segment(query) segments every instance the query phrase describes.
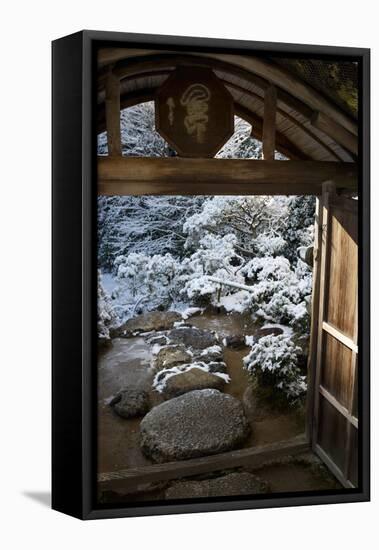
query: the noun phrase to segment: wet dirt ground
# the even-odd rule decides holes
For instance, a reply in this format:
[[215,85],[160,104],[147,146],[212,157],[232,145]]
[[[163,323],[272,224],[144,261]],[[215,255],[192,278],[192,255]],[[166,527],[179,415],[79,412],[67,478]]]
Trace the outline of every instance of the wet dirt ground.
[[151,347],[146,344],[142,337],[126,339],[119,338],[114,339],[111,346],[99,354],[98,363],[98,472],[114,471],[143,465],[151,463],[142,454],[139,444],[139,431],[140,419],[134,419],[126,420],[115,414],[109,405],[109,402],[115,394],[123,388],[140,386],[148,379],[153,379],[150,369]]
[[[140,419],[125,420],[116,415],[108,404],[112,397],[122,388],[143,385],[154,377],[150,369],[151,353],[151,346],[147,344],[142,337],[134,337],[125,339],[119,338],[113,340],[112,346],[100,354],[98,365],[98,469],[100,473],[145,465],[150,463],[141,452],[139,442],[139,429]],[[259,420],[252,422],[251,434],[244,446],[262,445],[292,437],[301,433],[304,427],[293,412],[283,413],[267,412],[264,415],[258,413]],[[191,317],[188,322],[195,327],[216,331],[221,339],[233,335],[252,335],[257,328],[248,316],[236,314],[231,315],[211,313]],[[231,380],[225,387],[225,391],[242,401],[244,393],[249,384],[247,372],[243,368],[243,357],[249,353],[249,347],[239,350],[224,348],[224,357]],[[155,403],[160,401],[160,396],[152,391],[151,396]]]

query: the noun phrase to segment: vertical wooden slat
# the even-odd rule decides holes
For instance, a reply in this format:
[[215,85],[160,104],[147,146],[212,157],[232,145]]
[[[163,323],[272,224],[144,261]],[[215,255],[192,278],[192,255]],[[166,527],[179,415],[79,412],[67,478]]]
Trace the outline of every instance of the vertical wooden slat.
[[276,117],[277,103],[277,91],[275,86],[270,86],[265,90],[264,105],[263,138],[262,136],[263,146],[263,160],[274,160],[275,150]]
[[109,156],[122,156],[121,141],[120,114],[120,81],[111,71],[106,78],[105,89],[106,94],[105,105],[106,125],[108,144],[108,152]]
[[329,196],[335,192],[335,186],[332,182],[327,182],[323,184],[322,207],[322,219],[321,242],[321,256],[319,294],[319,304],[318,331],[316,358],[315,383],[315,396],[313,420],[312,433],[312,445],[314,449],[317,443],[319,419],[319,405],[320,397],[319,392],[323,355],[323,324],[325,313],[325,308],[328,298],[327,294],[328,290],[326,282],[330,256],[329,251],[329,225],[330,221],[329,210]]
[[322,217],[323,209],[321,199],[316,198],[315,223],[314,254],[313,268],[311,321],[309,349],[307,371],[307,381],[308,385],[307,396],[307,415],[306,434],[308,442],[311,443],[312,436],[313,416],[316,392],[315,380],[318,332],[319,305],[320,285],[321,251],[322,229],[323,224]]
[[[353,350],[351,361],[351,382],[350,397],[348,406],[348,410],[351,415],[353,415],[354,402],[355,394],[355,386],[358,382],[357,371],[357,353]],[[350,471],[352,460],[352,456],[353,448],[352,450],[353,440],[353,427],[349,421],[347,428],[346,459],[346,463],[344,475],[348,480],[350,477]],[[357,306],[355,310],[356,312],[355,318],[354,332],[353,339],[356,345],[358,344],[358,321],[357,317],[358,307],[358,290],[357,290],[355,299],[356,299]]]

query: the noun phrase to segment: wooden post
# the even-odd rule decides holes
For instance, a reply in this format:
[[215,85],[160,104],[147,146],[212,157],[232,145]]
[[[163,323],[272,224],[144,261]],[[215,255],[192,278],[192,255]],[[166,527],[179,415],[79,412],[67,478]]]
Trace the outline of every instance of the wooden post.
[[106,125],[108,144],[108,152],[109,156],[122,156],[121,139],[120,116],[120,80],[111,72],[107,75],[105,87],[106,95],[105,103]]
[[220,284],[218,288],[217,295],[217,302],[218,306],[220,305],[221,291],[222,285]]
[[277,103],[277,91],[275,86],[270,86],[265,90],[264,105],[263,138],[263,160],[274,160],[275,150],[276,117]]

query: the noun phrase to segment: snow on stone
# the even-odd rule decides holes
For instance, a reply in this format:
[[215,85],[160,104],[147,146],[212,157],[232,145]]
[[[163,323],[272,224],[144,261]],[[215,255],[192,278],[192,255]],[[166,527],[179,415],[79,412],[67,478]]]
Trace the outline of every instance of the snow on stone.
[[282,330],[283,331],[283,335],[287,337],[292,337],[294,332],[292,327],[287,326],[282,324],[276,323],[267,323],[262,326],[263,329],[278,328]]
[[[167,369],[163,369],[156,374],[153,381],[153,388],[157,391],[161,393],[164,389],[166,385],[168,380],[172,377],[182,373],[187,372],[195,368],[202,370],[209,373],[210,371],[209,367],[206,363],[200,362],[194,362],[196,363],[184,364],[180,365]],[[227,383],[231,382],[228,374],[217,372],[212,372],[212,374],[221,378]]]
[[183,320],[187,320],[190,317],[194,315],[199,313],[202,314],[204,310],[204,308],[196,307],[185,307],[187,308],[180,312],[182,316]]

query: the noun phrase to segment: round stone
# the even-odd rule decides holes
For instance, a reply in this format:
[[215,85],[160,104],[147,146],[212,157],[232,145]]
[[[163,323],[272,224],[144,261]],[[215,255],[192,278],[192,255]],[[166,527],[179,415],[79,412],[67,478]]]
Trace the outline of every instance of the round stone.
[[146,390],[130,388],[119,392],[109,404],[118,415],[124,418],[132,418],[144,415],[148,410],[149,406],[148,395]]
[[143,419],[140,426],[141,446],[146,456],[157,462],[163,462],[187,459],[215,454],[232,450],[242,445],[249,433],[249,424],[244,413],[241,402],[234,397],[214,389],[205,389],[192,391],[163,403],[153,408]]

